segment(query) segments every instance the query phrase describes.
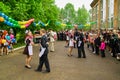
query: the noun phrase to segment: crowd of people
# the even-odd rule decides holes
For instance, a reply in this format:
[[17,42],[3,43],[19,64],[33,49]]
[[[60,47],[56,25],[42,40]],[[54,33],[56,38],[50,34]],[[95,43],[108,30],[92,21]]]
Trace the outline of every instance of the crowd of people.
[[[65,41],[66,41],[66,43],[65,47],[69,47],[69,52],[68,56],[72,56],[72,50],[74,46],[74,48],[77,47],[78,49],[78,57],[81,57],[81,50],[83,54],[83,57],[86,57],[84,47],[84,43],[88,44],[87,45],[87,48],[93,52],[93,53],[97,55],[101,55],[101,57],[106,57],[106,55],[104,54],[109,52],[111,56],[116,58],[116,59],[120,60],[120,31],[118,30],[102,30],[96,31],[98,30],[94,31],[96,30],[86,31],[84,31],[76,29],[72,30],[61,31],[57,33],[58,37],[58,40]],[[79,44],[81,47],[83,48],[79,48]]]
[[13,45],[16,41],[14,37],[13,31],[11,29],[9,32],[6,30],[0,30],[0,56],[4,55],[8,55],[10,51],[11,53],[13,50]]

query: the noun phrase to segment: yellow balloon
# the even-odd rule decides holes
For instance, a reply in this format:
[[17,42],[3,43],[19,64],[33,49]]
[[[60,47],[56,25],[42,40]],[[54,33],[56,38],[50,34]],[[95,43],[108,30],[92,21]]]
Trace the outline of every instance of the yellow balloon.
[[27,24],[28,22],[29,21],[25,21],[21,22],[23,21],[19,21],[17,22],[21,25]]
[[3,45],[6,41],[5,39],[2,39],[2,40]]
[[22,28],[27,28],[24,26],[24,25],[20,27]]
[[0,22],[3,22],[4,20],[4,18],[2,17],[0,17]]

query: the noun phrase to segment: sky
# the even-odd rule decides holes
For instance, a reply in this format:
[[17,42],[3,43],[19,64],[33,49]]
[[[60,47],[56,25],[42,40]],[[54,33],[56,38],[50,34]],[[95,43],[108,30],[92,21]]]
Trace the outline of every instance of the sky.
[[60,8],[64,8],[64,6],[68,3],[72,3],[74,6],[75,10],[78,10],[79,6],[81,8],[83,4],[87,10],[90,10],[91,9],[90,5],[93,0],[55,0],[55,4]]

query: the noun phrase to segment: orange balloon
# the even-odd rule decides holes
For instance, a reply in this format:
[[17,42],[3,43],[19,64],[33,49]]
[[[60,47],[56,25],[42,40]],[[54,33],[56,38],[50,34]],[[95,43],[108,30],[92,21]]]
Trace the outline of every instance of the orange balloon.
[[3,33],[5,35],[8,33],[5,29]]
[[0,22],[3,22],[4,20],[4,18],[2,17],[0,17]]

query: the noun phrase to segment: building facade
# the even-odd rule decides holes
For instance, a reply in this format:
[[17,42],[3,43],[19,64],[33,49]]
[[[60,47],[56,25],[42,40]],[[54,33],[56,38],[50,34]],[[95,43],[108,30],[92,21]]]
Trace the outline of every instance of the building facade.
[[91,27],[94,29],[120,29],[120,0],[93,0],[91,4],[90,4],[92,8],[92,21],[96,21],[98,23],[94,25]]

